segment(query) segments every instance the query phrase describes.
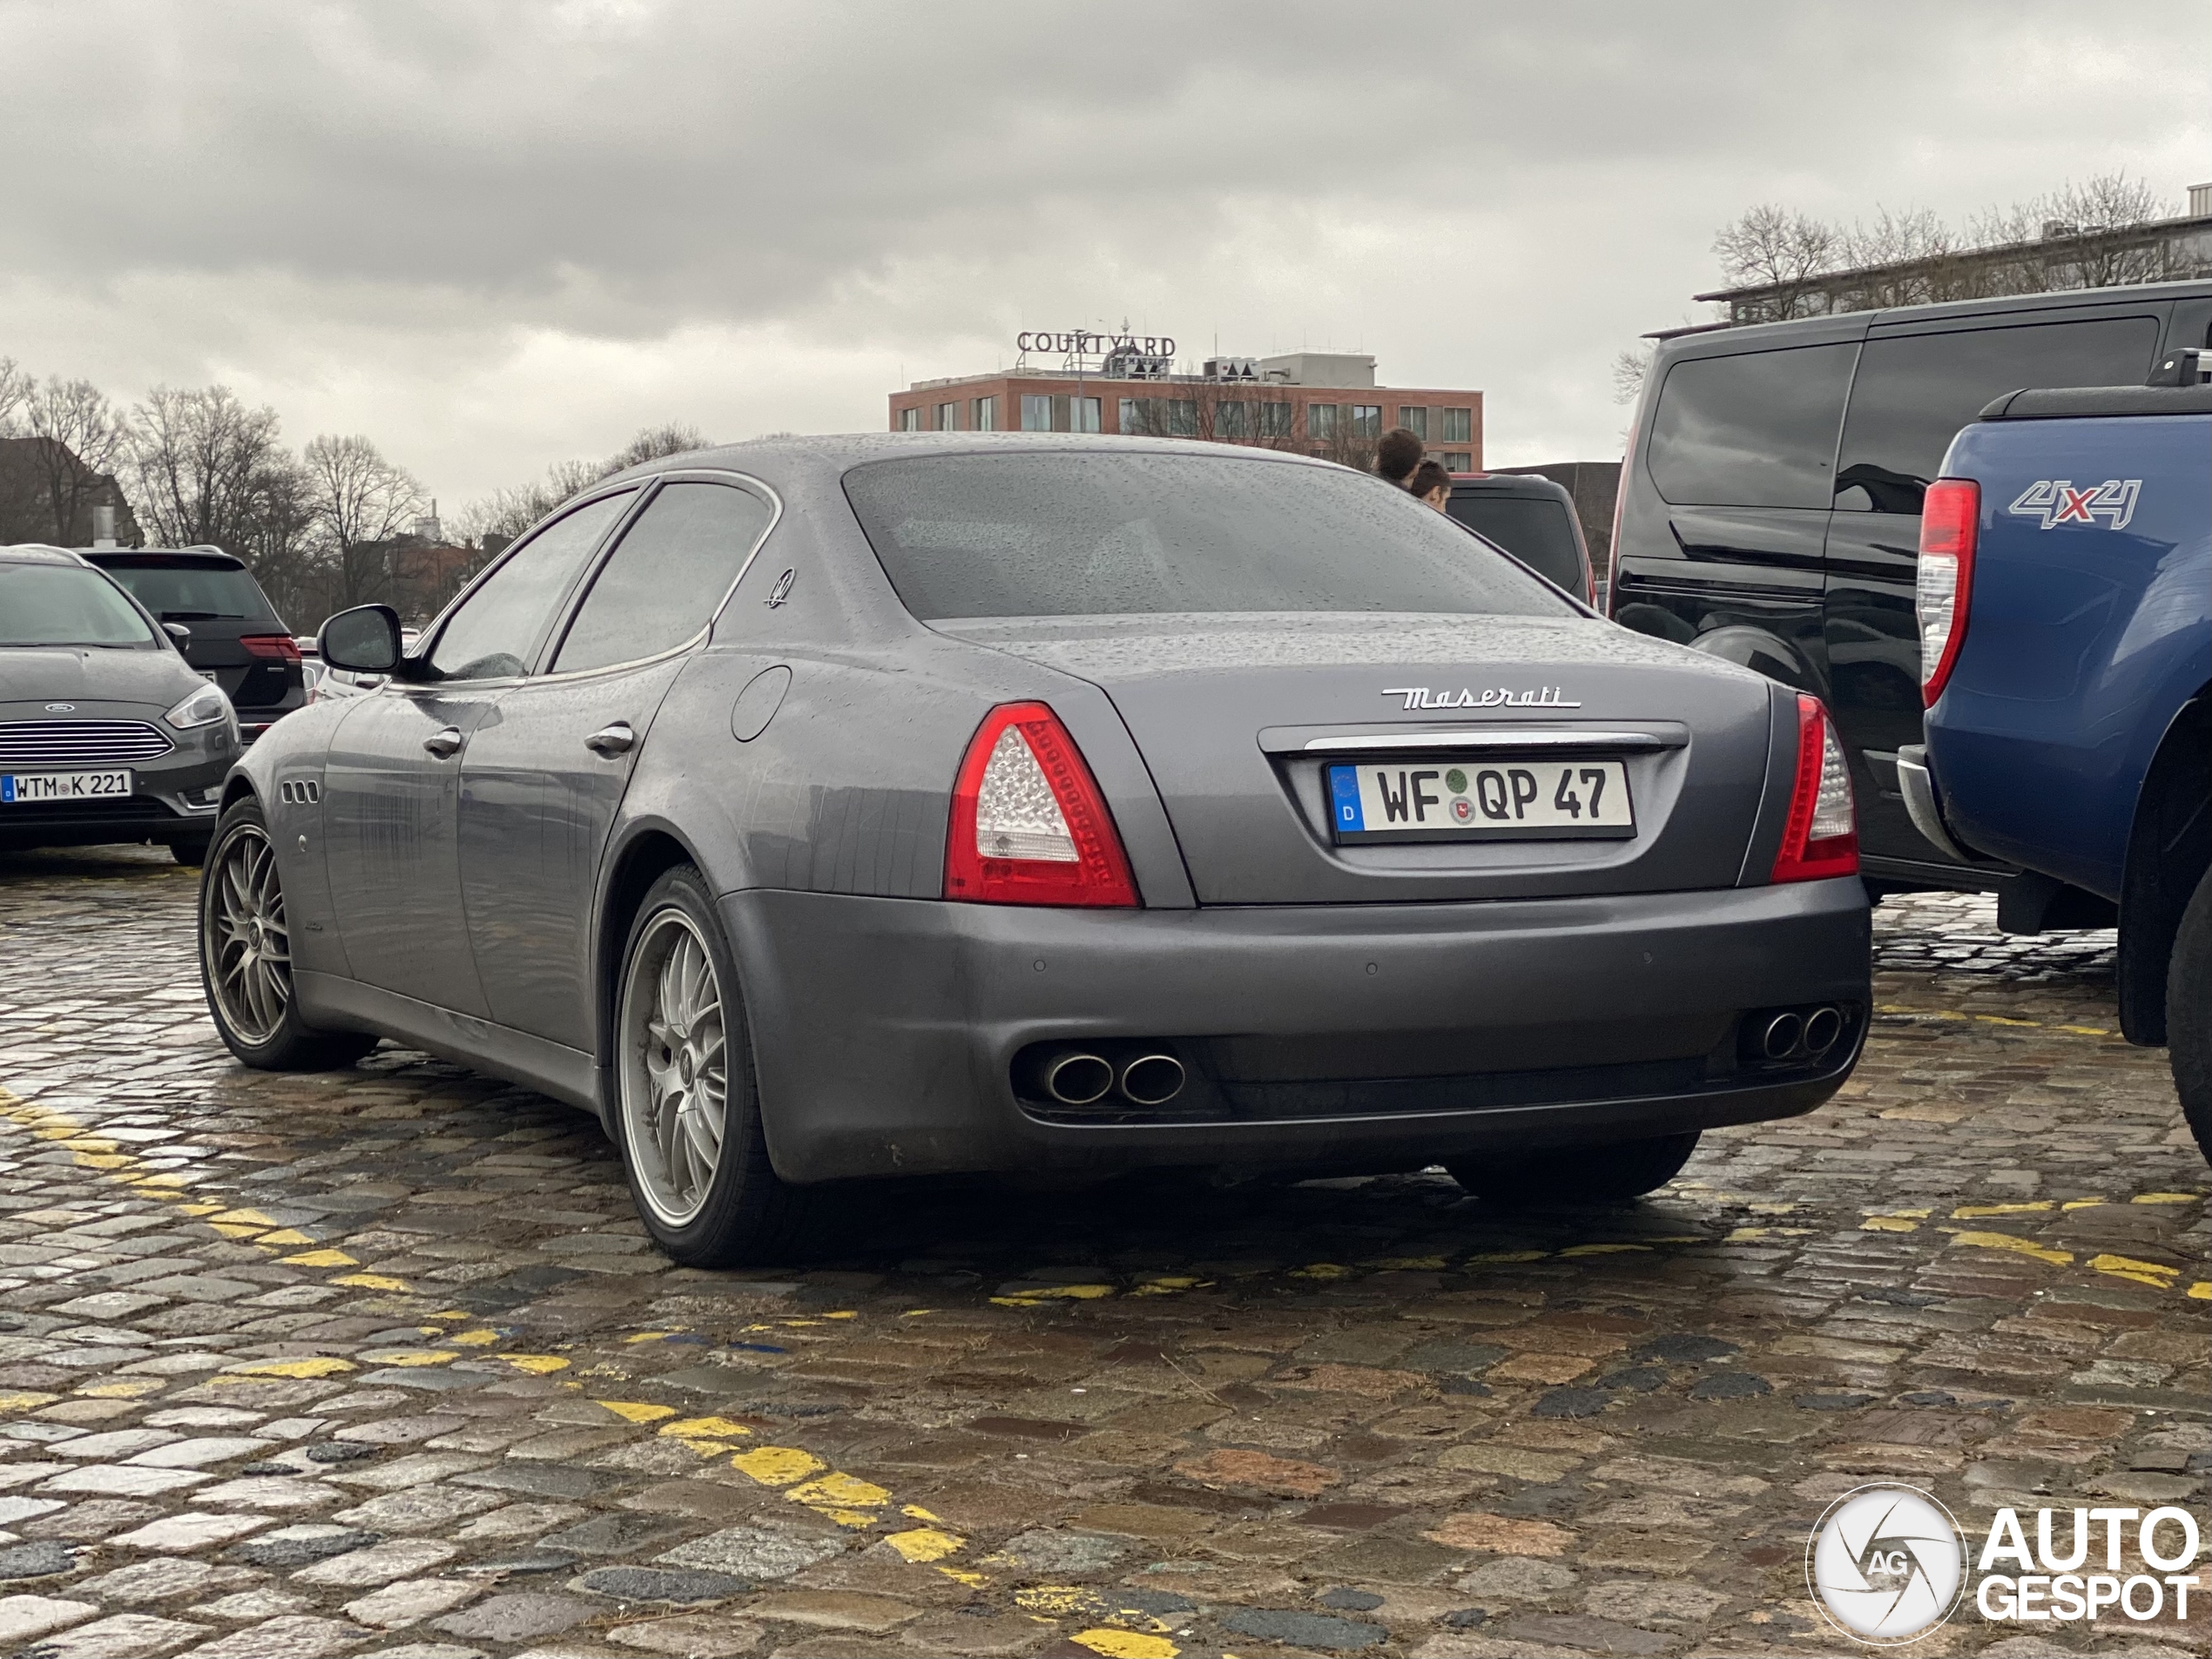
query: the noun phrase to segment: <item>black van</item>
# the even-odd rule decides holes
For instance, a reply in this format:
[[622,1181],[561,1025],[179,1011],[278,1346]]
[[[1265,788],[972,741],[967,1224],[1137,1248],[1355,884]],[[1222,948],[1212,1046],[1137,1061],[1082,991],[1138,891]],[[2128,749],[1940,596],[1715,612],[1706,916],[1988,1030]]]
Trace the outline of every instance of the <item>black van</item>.
[[1954,862],[1913,828],[1897,785],[1896,752],[1922,740],[1919,651],[1914,604],[1920,500],[1953,435],[1993,398],[2019,388],[2138,384],[2169,347],[2212,345],[2212,282],[2200,280],[1854,313],[1767,325],[1691,331],[1662,339],[1639,406],[1622,483],[1608,604],[1619,623],[1750,666],[1825,699],[1851,753],[1859,812],[1863,867],[1874,887],[2003,888],[2007,870]]

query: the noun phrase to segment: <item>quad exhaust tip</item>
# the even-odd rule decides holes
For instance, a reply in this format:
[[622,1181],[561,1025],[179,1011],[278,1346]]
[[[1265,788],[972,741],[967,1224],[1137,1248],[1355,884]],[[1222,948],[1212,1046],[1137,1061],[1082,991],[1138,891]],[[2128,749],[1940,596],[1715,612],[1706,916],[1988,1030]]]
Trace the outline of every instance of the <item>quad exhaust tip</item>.
[[1783,1060],[1797,1050],[1804,1033],[1804,1022],[1797,1014],[1784,1012],[1772,1016],[1766,1024],[1760,1036],[1762,1052],[1770,1060]]
[[1054,1057],[1044,1069],[1043,1082],[1046,1091],[1055,1103],[1069,1106],[1087,1106],[1099,1102],[1113,1089],[1116,1079],[1114,1068],[1101,1055],[1083,1051],[1070,1051]]
[[1770,1015],[1757,1029],[1757,1038],[1760,1053],[1770,1062],[1793,1059],[1817,1061],[1835,1045],[1844,1033],[1844,1024],[1841,1010],[1831,1005],[1823,1005],[1804,1012],[1786,1010]]
[[1185,1080],[1185,1068],[1172,1055],[1152,1053],[1134,1057],[1123,1067],[1118,1082],[1123,1096],[1140,1106],[1164,1105],[1180,1093]]

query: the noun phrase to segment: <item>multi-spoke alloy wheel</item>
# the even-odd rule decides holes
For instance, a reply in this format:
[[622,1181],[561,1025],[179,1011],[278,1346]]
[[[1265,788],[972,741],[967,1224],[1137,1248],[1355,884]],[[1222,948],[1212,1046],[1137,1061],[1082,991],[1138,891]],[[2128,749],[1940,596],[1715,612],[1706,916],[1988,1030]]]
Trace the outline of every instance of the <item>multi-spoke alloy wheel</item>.
[[621,1148],[641,1219],[654,1239],[674,1260],[686,1266],[712,1268],[787,1260],[803,1239],[809,1198],[778,1177],[769,1154],[753,1066],[739,972],[720,921],[711,887],[698,867],[685,863],[666,870],[647,891],[630,927],[612,1001],[612,1094],[606,1122]]
[[291,962],[283,896],[273,846],[259,827],[241,827],[226,841],[219,862],[207,873],[210,889],[206,923],[209,930],[206,954],[210,988],[227,1022],[248,1045],[269,1042],[280,1029],[292,1000]]
[[706,1204],[722,1156],[726,1124],[728,1060],[721,988],[705,941],[684,911],[671,906],[653,916],[632,954],[623,999],[621,1103],[623,1129],[643,1199],[664,1224],[678,1229],[693,1220]]
[[260,803],[247,795],[225,810],[206,853],[200,887],[199,924],[201,974],[210,1013],[219,1034],[235,1056],[250,1066],[270,1069],[315,1069],[348,1065],[375,1047],[378,1038],[368,1033],[318,1028],[302,1021],[293,974],[291,941],[278,853]]

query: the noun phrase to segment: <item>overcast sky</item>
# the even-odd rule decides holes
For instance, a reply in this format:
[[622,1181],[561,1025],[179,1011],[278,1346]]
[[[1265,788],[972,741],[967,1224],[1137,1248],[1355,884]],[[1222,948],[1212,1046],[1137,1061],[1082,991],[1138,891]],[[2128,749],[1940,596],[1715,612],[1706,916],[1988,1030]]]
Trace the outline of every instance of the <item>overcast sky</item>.
[[1131,323],[1200,354],[1332,347],[1374,352],[1384,383],[1481,388],[1493,464],[1618,455],[1609,362],[1640,332],[1702,318],[1716,227],[1764,199],[1845,219],[1886,203],[1966,214],[2122,167],[2171,199],[2212,175],[2211,12],[2202,2],[1602,4],[1395,7],[1295,3],[743,4],[735,0],[164,4],[0,0],[0,351],[36,373],[90,376],[118,398],[218,381],[277,408],[294,444],[322,431],[366,432],[420,476],[447,509],[564,457],[607,452],[645,422],[687,420],[716,437],[883,428],[894,387],[1010,362],[1017,330]]

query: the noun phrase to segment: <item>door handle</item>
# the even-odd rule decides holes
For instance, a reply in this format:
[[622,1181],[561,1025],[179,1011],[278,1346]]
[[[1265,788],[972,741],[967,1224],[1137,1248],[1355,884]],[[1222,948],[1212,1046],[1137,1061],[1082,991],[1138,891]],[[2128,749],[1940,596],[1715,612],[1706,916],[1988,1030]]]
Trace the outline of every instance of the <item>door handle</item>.
[[604,727],[584,739],[585,745],[601,757],[611,759],[626,752],[635,745],[636,738],[632,727],[625,721],[618,720]]
[[424,740],[422,747],[433,756],[441,759],[449,758],[460,750],[462,745],[462,735],[458,728],[449,726],[438,732]]

